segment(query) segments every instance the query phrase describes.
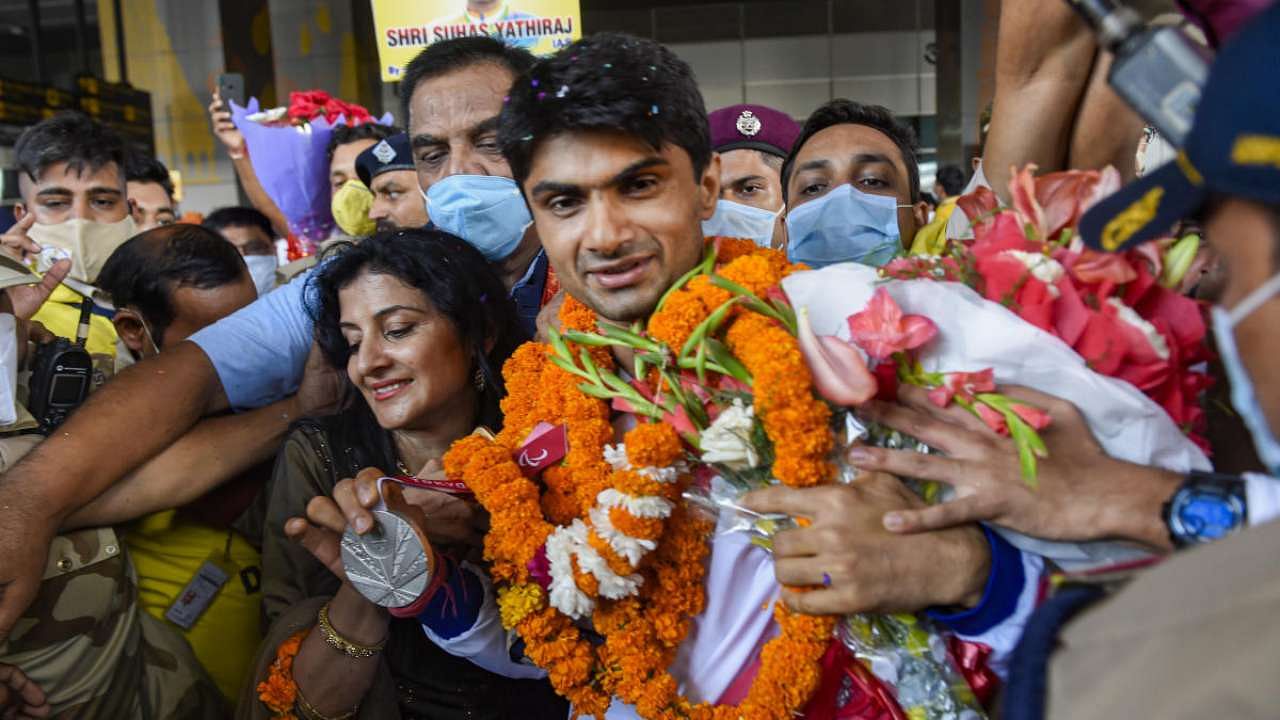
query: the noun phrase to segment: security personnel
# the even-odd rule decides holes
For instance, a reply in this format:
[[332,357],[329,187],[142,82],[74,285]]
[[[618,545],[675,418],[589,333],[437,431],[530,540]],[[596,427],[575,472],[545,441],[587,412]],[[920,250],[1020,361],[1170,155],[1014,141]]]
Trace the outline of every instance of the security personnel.
[[704,235],[749,237],[764,246],[780,247],[782,243],[782,224],[779,218],[784,204],[780,175],[782,164],[802,128],[784,112],[760,105],[741,104],[718,109],[708,115],[712,147],[721,157],[721,200],[715,216],[704,224]]
[[420,193],[408,133],[398,133],[363,151],[356,159],[356,171],[360,181],[372,191],[373,199],[367,216],[375,222],[378,231],[403,228],[418,228],[428,225],[428,218],[424,202]]

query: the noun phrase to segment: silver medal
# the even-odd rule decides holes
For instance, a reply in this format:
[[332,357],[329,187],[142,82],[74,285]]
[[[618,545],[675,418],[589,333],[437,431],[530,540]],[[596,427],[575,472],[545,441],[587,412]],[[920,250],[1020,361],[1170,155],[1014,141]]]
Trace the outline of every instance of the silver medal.
[[375,529],[361,536],[348,526],[341,541],[341,554],[347,577],[355,588],[366,598],[377,605],[390,608],[404,607],[416,602],[428,586],[432,569],[429,564],[424,547],[408,521],[396,514],[385,510],[374,510]]

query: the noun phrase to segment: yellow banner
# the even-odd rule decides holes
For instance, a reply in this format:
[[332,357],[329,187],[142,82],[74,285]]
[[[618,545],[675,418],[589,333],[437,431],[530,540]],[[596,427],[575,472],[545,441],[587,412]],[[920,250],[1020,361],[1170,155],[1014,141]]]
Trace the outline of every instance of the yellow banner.
[[461,37],[487,35],[540,55],[551,54],[581,37],[581,18],[578,0],[371,0],[379,51],[382,79],[389,82],[399,80],[404,67],[422,50],[439,41]]

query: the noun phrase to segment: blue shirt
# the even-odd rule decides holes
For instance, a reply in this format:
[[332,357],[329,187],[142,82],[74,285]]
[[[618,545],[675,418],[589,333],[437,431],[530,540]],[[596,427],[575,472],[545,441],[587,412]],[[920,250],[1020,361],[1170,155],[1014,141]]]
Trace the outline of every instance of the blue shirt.
[[[313,341],[314,325],[310,308],[316,301],[313,284],[314,272],[310,272],[271,292],[233,314],[193,334],[189,339],[202,349],[213,364],[232,409],[248,409],[261,407],[288,396],[298,389]],[[548,263],[544,252],[540,251],[525,276],[511,289],[520,323],[529,338],[533,336],[547,274]]]

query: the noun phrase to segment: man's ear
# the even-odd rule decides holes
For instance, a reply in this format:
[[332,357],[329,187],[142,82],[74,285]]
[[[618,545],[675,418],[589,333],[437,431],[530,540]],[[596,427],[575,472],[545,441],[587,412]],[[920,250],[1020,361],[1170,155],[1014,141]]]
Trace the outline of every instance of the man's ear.
[[146,331],[141,320],[133,310],[125,309],[119,309],[113,317],[112,322],[118,335],[135,359],[141,358],[147,343]]
[[927,202],[921,200],[912,205],[911,210],[916,226],[917,231],[927,225],[929,221],[929,207]]
[[140,224],[144,219],[141,215],[141,211],[135,199],[128,197],[127,202],[129,215],[131,216],[136,224]]
[[721,159],[718,153],[713,153],[700,179],[700,194],[699,201],[700,219],[704,221],[710,219],[714,214],[720,194]]
[[21,221],[24,216],[28,213],[28,211],[23,202],[19,201],[13,205],[13,214],[16,221]]

